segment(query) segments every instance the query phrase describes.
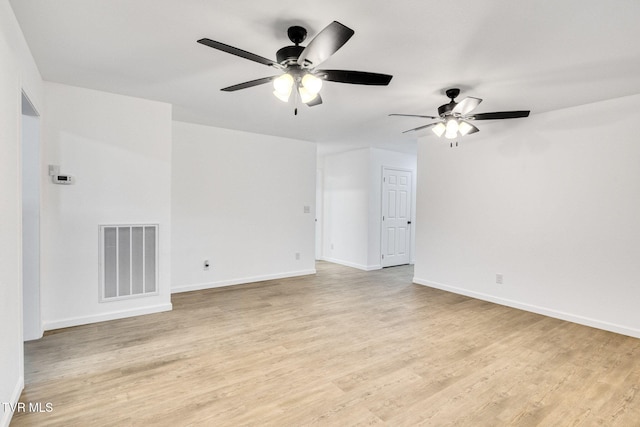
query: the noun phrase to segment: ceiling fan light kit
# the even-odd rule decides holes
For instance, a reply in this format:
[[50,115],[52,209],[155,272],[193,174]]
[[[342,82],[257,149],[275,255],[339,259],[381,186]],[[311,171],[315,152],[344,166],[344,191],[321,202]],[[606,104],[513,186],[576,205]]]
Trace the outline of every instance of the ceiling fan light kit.
[[295,99],[309,106],[323,104],[319,93],[323,85],[323,80],[350,84],[387,86],[392,78],[391,75],[358,71],[344,70],[320,70],[316,68],[330,57],[352,37],[355,32],[337,21],[333,21],[313,38],[306,47],[299,45],[306,39],[307,31],[304,27],[296,26],[289,27],[287,33],[289,38],[295,45],[282,47],[276,53],[277,62],[229,45],[206,38],[198,40],[200,44],[262,64],[279,69],[284,72],[280,76],[266,77],[223,88],[220,90],[229,92],[248,88],[272,82],[274,89],[273,93],[276,97],[284,102],[288,102],[295,87]]
[[458,131],[462,137],[468,134],[473,132],[476,127],[465,121],[461,120],[458,124]]
[[294,85],[295,84],[299,95],[302,102],[307,104],[316,99],[322,86],[322,80],[310,73],[304,73],[301,78],[299,73],[288,72],[278,77],[273,80],[274,92],[273,92],[276,97],[284,102],[288,102]]
[[301,82],[302,86],[310,93],[314,95],[318,94],[322,87],[322,80],[312,74],[308,73],[302,77]]
[[445,133],[446,129],[446,127],[444,123],[442,122],[438,122],[437,124],[432,127],[432,131],[439,137],[440,137]]
[[293,78],[290,74],[286,73],[273,80],[274,92],[273,92],[275,96],[284,102],[288,102],[292,89],[294,82]]
[[317,93],[312,93],[309,91],[303,86],[299,86],[298,88],[298,92],[300,96],[301,101],[305,104],[308,104],[315,99],[318,95]]
[[449,118],[446,122],[445,138],[450,139],[454,139],[457,137],[458,131],[458,125],[457,120],[453,118]]

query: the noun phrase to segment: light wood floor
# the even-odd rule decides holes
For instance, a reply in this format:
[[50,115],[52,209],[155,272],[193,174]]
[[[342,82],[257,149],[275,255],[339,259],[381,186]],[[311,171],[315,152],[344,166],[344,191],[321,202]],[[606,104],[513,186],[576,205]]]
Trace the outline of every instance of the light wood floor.
[[43,339],[26,344],[26,386],[20,401],[52,403],[52,413],[16,414],[11,426],[116,426],[139,425],[183,426],[298,425],[484,426],[516,425],[521,426],[640,426],[640,340],[569,323],[413,284],[411,266],[365,272],[328,263],[317,263],[318,275],[173,295],[174,311],[48,332]]

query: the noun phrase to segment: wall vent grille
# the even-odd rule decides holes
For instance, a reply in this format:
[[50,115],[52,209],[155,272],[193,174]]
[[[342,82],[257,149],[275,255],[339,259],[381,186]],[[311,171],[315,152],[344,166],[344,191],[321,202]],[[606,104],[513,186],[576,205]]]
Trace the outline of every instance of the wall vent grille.
[[151,295],[158,293],[158,225],[153,223],[148,225],[100,225],[100,300],[104,302]]

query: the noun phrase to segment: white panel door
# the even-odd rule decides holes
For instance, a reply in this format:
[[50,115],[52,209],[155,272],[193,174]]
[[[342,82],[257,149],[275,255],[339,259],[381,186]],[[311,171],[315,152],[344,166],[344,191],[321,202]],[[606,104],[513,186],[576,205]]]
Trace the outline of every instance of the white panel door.
[[411,211],[412,171],[383,168],[382,199],[382,244],[381,265],[385,267],[408,264],[410,261]]

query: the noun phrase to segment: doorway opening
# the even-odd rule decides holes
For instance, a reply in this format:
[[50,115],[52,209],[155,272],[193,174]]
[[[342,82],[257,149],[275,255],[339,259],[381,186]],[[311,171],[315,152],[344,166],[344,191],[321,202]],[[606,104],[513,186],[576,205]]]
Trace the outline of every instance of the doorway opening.
[[41,170],[40,159],[41,154],[40,139],[40,116],[27,96],[23,91],[22,96],[21,134],[22,184],[22,266],[23,322],[23,336],[25,341],[41,338],[43,333],[42,329],[40,291],[40,190]]

